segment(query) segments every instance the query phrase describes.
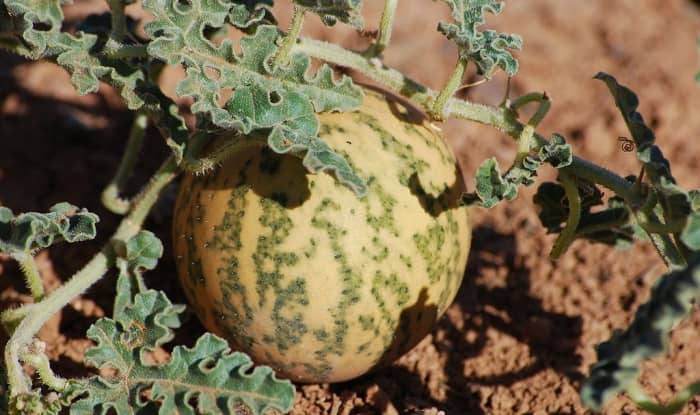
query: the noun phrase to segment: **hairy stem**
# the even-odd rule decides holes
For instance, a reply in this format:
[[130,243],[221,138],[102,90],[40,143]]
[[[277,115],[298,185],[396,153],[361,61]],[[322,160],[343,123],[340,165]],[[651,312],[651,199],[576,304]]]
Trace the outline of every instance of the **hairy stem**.
[[29,392],[30,384],[19,362],[20,352],[24,346],[28,345],[36,334],[51,317],[74,298],[84,292],[104,275],[115,260],[114,244],[118,242],[125,242],[138,233],[148,213],[167,184],[171,182],[179,171],[172,155],[166,160],[135,199],[129,215],[123,219],[109,242],[78,272],[74,275],[64,284],[51,293],[33,308],[33,312],[27,315],[18,325],[7,343],[5,350],[5,363],[7,370],[8,382],[11,389],[11,395],[15,395]]
[[106,0],[109,6],[111,11],[110,15],[111,17],[111,29],[110,38],[116,41],[121,41],[124,37],[126,33],[126,26],[125,3],[123,0]]
[[140,154],[143,144],[143,139],[148,121],[148,117],[145,111],[139,110],[135,115],[125,150],[116,173],[111,181],[102,193],[101,199],[104,206],[113,213],[120,214],[126,214],[131,206],[130,200],[120,198],[119,194],[126,183],[132,172],[138,156]]
[[425,107],[428,103],[432,105],[434,97],[429,94],[427,88],[406,77],[400,72],[387,67],[375,60],[367,59],[361,54],[344,48],[335,44],[313,39],[301,37],[293,49],[325,61],[355,70],[382,84],[386,87],[411,99]]
[[274,58],[273,67],[282,66],[286,66],[289,60],[289,56],[297,41],[301,32],[303,25],[305,13],[305,8],[295,5],[294,8],[292,20],[286,36],[282,40],[282,42],[278,51]]
[[33,366],[36,370],[43,383],[50,388],[56,391],[62,391],[65,387],[67,383],[67,380],[56,375],[51,368],[48,356],[45,353],[45,344],[39,340],[35,340],[33,345],[24,349],[20,354],[20,359],[25,362]]
[[564,188],[566,197],[568,201],[569,213],[565,227],[558,236],[554,244],[550,254],[550,258],[555,259],[559,258],[568,248],[575,238],[576,232],[581,216],[581,200],[577,184],[575,178],[565,171],[560,171],[559,180]]
[[398,0],[385,0],[385,4],[381,19],[377,38],[374,44],[373,44],[362,54],[365,56],[370,58],[379,57],[390,43],[392,32],[394,18],[398,3]]
[[204,174],[212,170],[230,156],[244,148],[251,146],[263,146],[267,145],[267,139],[263,136],[245,136],[235,133],[229,133],[225,143],[212,150],[207,154],[202,156],[196,155],[189,155],[183,159],[182,168],[189,172],[197,175]]
[[455,68],[451,76],[437,97],[432,107],[429,111],[434,120],[442,121],[448,117],[448,109],[449,111],[448,103],[461,84],[469,61],[460,58],[457,63]]
[[659,254],[670,269],[680,269],[686,267],[687,263],[685,259],[679,251],[672,238],[664,233],[656,233],[652,223],[661,223],[656,215],[652,212],[640,211],[636,213],[637,218],[637,222],[647,234]]
[[527,100],[518,99],[515,104],[510,106],[514,109],[516,109],[529,102],[537,102],[539,105],[537,110],[524,127],[517,139],[518,143],[518,147],[514,165],[518,164],[529,154],[536,128],[546,115],[551,106],[551,102],[545,94],[526,94]]
[[41,276],[36,265],[36,262],[33,256],[27,252],[20,256],[22,257],[16,256],[15,258],[19,263],[20,268],[24,275],[29,290],[35,302],[41,301],[45,297],[45,292],[41,278]]
[[[412,100],[426,109],[432,108],[437,93],[407,77],[397,70],[373,63],[360,54],[330,43],[306,38],[301,38],[295,47],[299,52],[306,53],[313,57],[355,70],[395,92],[400,94]],[[450,116],[489,125],[510,136],[515,138],[519,137],[524,127],[516,118],[514,111],[505,107],[493,107],[469,102],[459,99],[451,98],[448,105]],[[574,157],[571,165],[564,168],[568,173],[605,186],[627,200],[632,184],[622,177],[602,167],[580,158]],[[548,141],[539,134],[534,134],[533,138],[538,146],[544,146]]]
[[21,320],[27,316],[36,306],[36,304],[25,304],[21,306],[16,308],[6,310],[0,313],[0,322],[8,335],[12,334]]

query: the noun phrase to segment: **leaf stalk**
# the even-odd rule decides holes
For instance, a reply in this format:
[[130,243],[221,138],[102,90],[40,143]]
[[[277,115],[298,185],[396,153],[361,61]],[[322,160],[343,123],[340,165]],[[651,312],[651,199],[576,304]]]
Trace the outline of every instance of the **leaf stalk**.
[[369,58],[373,58],[380,57],[389,44],[390,43],[395,15],[398,4],[398,0],[386,0],[380,21],[378,33],[376,41],[363,52],[363,55]]
[[38,270],[35,259],[31,253],[27,252],[19,256],[15,256],[14,259],[18,261],[20,268],[24,275],[27,286],[35,302],[41,301],[45,297],[45,292],[39,271]]
[[128,216],[123,219],[109,242],[78,272],[74,275],[64,284],[55,290],[32,308],[33,313],[28,313],[19,323],[7,343],[4,355],[8,381],[12,396],[29,392],[31,384],[24,373],[23,369],[19,362],[21,353],[26,345],[30,344],[36,334],[51,317],[74,298],[82,293],[100,279],[114,263],[116,257],[113,246],[118,243],[123,243],[138,233],[148,213],[157,200],[160,193],[174,178],[179,171],[172,154],[166,160],[134,200],[132,208]]
[[460,58],[457,63],[455,68],[451,76],[437,97],[432,108],[428,111],[434,120],[441,121],[448,117],[449,101],[461,85],[464,74],[468,65],[468,60]]
[[45,352],[45,343],[35,339],[32,344],[26,347],[20,354],[20,359],[25,362],[33,366],[36,370],[43,383],[50,388],[59,392],[64,390],[68,382],[67,380],[55,374],[51,368],[49,359]]
[[286,36],[282,39],[281,44],[274,58],[273,67],[287,66],[290,54],[296,43],[302,30],[306,9],[302,6],[294,5],[292,20]]
[[142,149],[144,134],[148,124],[148,118],[147,113],[143,110],[139,110],[135,115],[127,142],[125,150],[115,175],[111,181],[102,192],[101,199],[104,206],[109,210],[114,213],[123,215],[127,213],[131,206],[131,200],[124,199],[119,196],[128,179],[131,175],[138,157]]
[[566,197],[568,201],[569,212],[565,227],[558,236],[554,244],[550,253],[550,258],[555,259],[559,258],[568,248],[574,240],[576,235],[576,231],[581,218],[581,198],[575,178],[565,171],[560,171],[559,180],[564,188]]

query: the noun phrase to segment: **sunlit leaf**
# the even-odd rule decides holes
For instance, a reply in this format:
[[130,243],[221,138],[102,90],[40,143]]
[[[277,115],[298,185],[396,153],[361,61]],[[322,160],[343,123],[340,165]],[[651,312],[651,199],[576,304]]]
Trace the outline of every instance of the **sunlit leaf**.
[[271,13],[272,0],[237,0],[230,11],[228,21],[237,28],[247,30],[261,24],[274,24],[275,20]]
[[504,3],[493,0],[441,0],[449,3],[455,23],[440,22],[437,29],[451,40],[455,42],[459,49],[460,57],[476,64],[479,73],[490,79],[497,67],[512,76],[518,71],[518,62],[508,50],[520,50],[522,46],[522,40],[519,35],[499,33],[493,30],[479,31],[478,27],[485,23],[485,12],[496,14],[501,13]]
[[88,331],[88,337],[97,343],[85,352],[85,362],[96,367],[116,371],[113,376],[94,376],[72,387],[83,392],[70,408],[71,414],[88,414],[113,412],[117,414],[156,414],[234,413],[241,403],[254,415],[260,415],[271,409],[284,413],[290,410],[294,399],[294,388],[290,382],[277,380],[269,367],[253,368],[253,363],[245,354],[232,351],[224,340],[208,333],[199,338],[192,348],[177,346],[173,348],[170,360],[166,364],[159,365],[149,362],[147,353],[173,339],[173,329],[180,326],[179,314],[185,307],[172,305],[162,292],[149,290],[135,295],[135,300],[113,319],[101,318]]
[[362,0],[293,0],[296,4],[319,15],[324,23],[329,26],[333,26],[339,21],[350,25],[359,30],[364,29],[364,21],[361,14],[362,4]]
[[96,223],[100,220],[96,215],[67,203],[59,203],[50,208],[48,213],[27,212],[15,216],[9,208],[0,207],[0,252],[7,254],[20,254],[47,247],[58,241],[77,242],[92,239],[96,236]]
[[[277,151],[307,152],[304,164],[317,170],[331,170],[340,181],[361,195],[367,190],[364,181],[356,176],[346,161],[320,141],[315,113],[323,111],[344,111],[358,107],[362,99],[362,93],[347,76],[335,81],[331,68],[324,64],[314,74],[310,73],[311,58],[302,54],[293,54],[288,65],[281,67],[272,67],[271,60],[278,51],[277,41],[282,37],[277,27],[262,25],[257,27],[253,35],[245,37],[240,41],[241,53],[236,52],[231,41],[226,39],[217,44],[211,42],[203,36],[205,29],[222,27],[229,17],[233,4],[216,0],[194,0],[186,4],[164,0],[144,0],[144,7],[154,15],[156,19],[146,25],[145,30],[153,39],[148,47],[149,53],[171,64],[182,64],[186,69],[186,76],[177,86],[177,94],[195,99],[191,109],[195,114],[208,117],[214,125],[226,129],[236,129],[246,134],[260,130],[268,130],[270,147]],[[222,91],[228,89],[234,92],[225,105],[220,105]],[[321,157],[329,152],[336,155],[332,157]]]
[[116,263],[119,273],[117,280],[117,293],[115,297],[113,312],[115,317],[119,316],[123,313],[127,306],[132,305],[135,294],[146,292],[146,286],[142,275],[145,270],[150,270],[155,269],[159,260],[163,253],[163,246],[161,242],[152,232],[143,230],[126,242],[124,246],[125,252],[117,259]]
[[517,195],[517,185],[504,179],[500,172],[499,164],[495,158],[491,158],[484,161],[477,170],[476,177],[476,195],[467,195],[465,202],[472,203],[478,200],[480,206],[488,208],[492,207],[502,200],[513,200]]

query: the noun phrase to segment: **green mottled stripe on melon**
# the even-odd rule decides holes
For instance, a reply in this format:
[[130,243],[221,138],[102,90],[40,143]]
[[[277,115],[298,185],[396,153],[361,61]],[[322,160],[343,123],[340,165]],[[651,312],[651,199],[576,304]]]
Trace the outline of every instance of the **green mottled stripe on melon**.
[[229,339],[233,346],[250,354],[258,363],[268,364],[285,377],[304,382],[341,381],[351,379],[394,360],[425,336],[453,299],[463,276],[470,241],[467,209],[457,203],[464,188],[458,165],[442,137],[402,103],[369,90],[360,111],[349,114],[321,114],[321,138],[345,157],[357,173],[367,181],[369,193],[361,199],[327,173],[308,174],[296,156],[276,154],[261,146],[240,150],[207,178],[187,176],[183,179],[174,226],[174,244],[180,278],[187,297],[207,328]]

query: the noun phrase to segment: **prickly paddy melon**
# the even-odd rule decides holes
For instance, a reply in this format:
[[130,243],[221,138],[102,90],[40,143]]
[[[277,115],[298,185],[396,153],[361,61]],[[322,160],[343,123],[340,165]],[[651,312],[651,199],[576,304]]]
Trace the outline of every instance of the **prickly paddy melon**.
[[470,244],[470,227],[467,208],[458,204],[464,186],[457,162],[442,136],[428,125],[420,113],[400,100],[368,89],[362,107],[356,112],[321,114],[320,137],[348,160],[357,173],[367,181],[369,192],[361,199],[328,173],[308,174],[299,157],[274,153],[265,147],[249,147],[228,158],[220,168],[206,176],[184,176],[176,206],[173,237],[177,268],[186,295],[204,326],[230,341],[233,347],[249,354],[257,363],[271,366],[279,376],[302,382],[337,382],[352,379],[380,366],[388,364],[416,345],[430,330],[454,298],[462,279]]

